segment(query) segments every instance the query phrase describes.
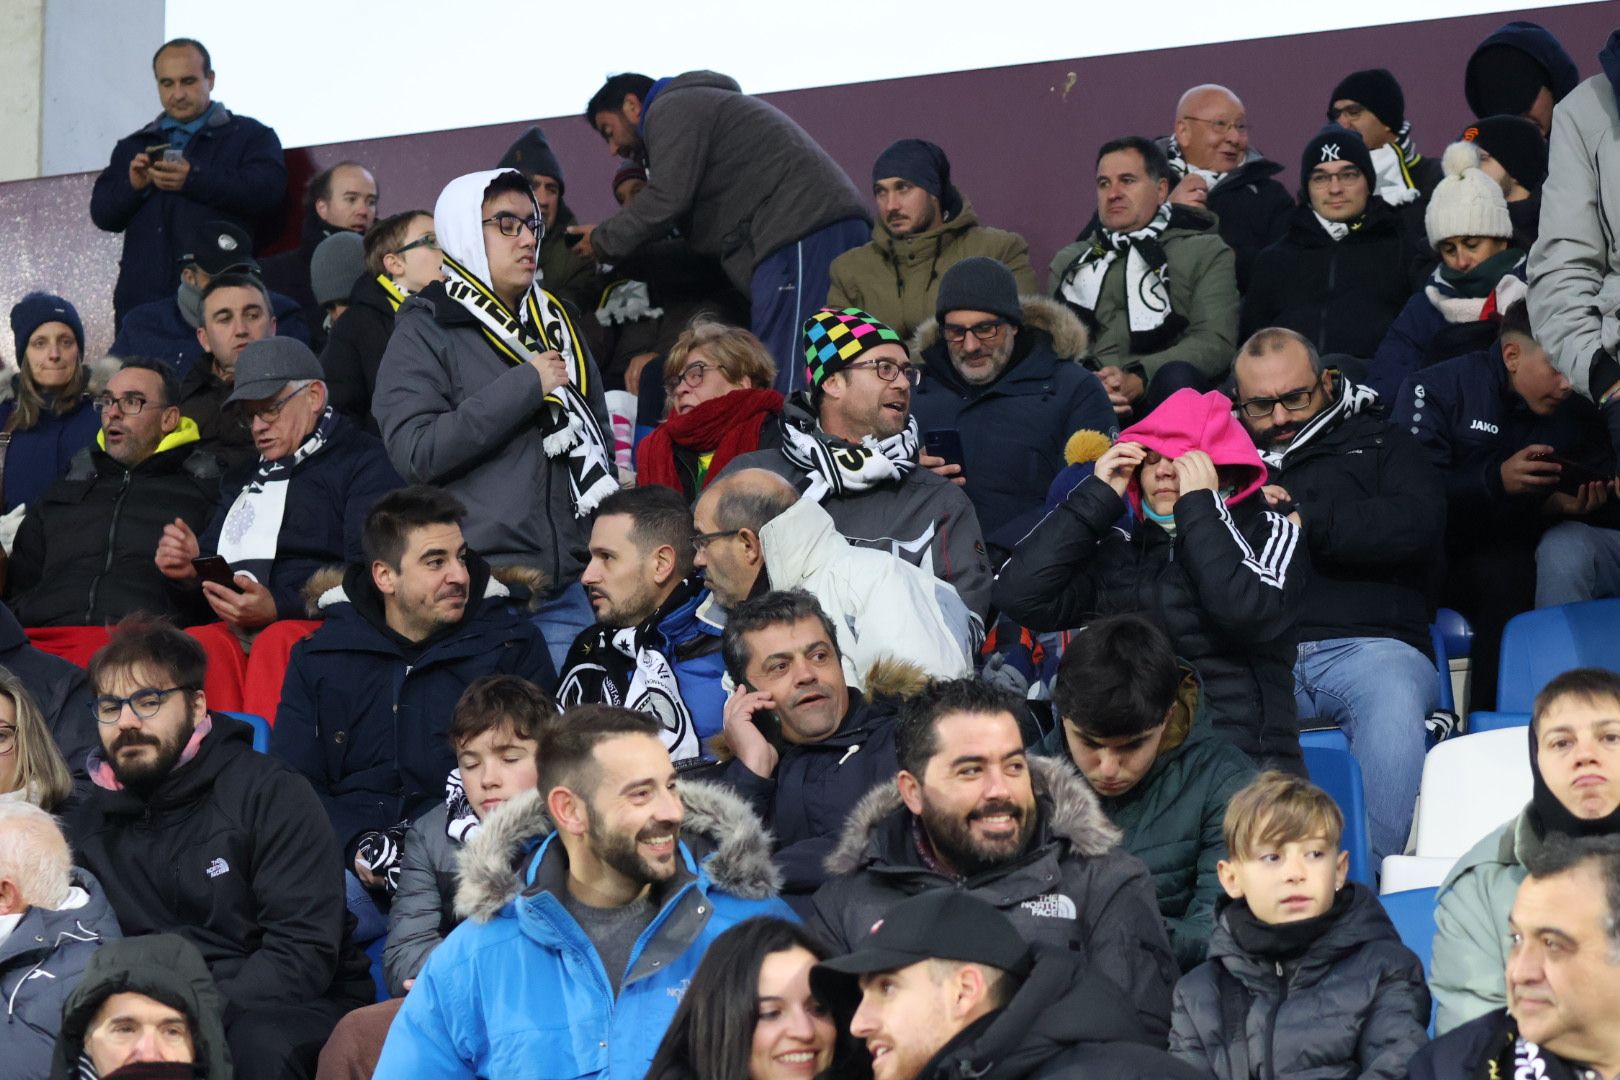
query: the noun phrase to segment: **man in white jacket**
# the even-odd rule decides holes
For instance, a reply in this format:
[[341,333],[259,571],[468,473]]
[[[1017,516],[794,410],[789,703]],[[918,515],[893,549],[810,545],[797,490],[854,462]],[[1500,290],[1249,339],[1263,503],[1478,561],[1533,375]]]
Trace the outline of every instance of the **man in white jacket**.
[[864,690],[861,678],[881,655],[910,661],[932,676],[951,678],[971,673],[972,617],[951,585],[890,553],[854,546],[840,534],[829,514],[813,500],[801,499],[791,483],[764,469],[744,469],[712,483],[694,507],[696,559],[717,602],[729,610],[758,592],[802,588],[815,596],[836,627],[847,683]]

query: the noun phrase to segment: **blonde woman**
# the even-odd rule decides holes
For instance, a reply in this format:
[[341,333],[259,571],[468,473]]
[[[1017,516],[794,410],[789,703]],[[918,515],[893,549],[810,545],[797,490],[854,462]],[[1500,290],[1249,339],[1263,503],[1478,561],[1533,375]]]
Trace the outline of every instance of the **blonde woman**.
[[72,791],[72,782],[67,766],[51,735],[43,716],[21,681],[8,670],[0,667],[0,802],[20,799],[53,813],[60,809]]
[[18,367],[12,400],[0,404],[0,429],[11,437],[0,466],[0,511],[9,512],[17,506],[36,502],[64,470],[73,454],[92,443],[99,429],[99,415],[87,394],[91,369],[84,363],[84,335],[80,317],[73,305],[59,296],[36,292],[27,295],[11,309],[10,316]]

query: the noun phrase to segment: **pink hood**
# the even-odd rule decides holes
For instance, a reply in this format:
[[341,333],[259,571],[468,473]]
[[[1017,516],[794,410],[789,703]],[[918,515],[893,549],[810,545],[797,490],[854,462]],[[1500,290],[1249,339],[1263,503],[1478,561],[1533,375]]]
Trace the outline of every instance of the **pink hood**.
[[[1120,433],[1119,440],[1137,442],[1167,458],[1178,458],[1191,450],[1201,450],[1209,454],[1216,465],[1238,473],[1237,491],[1225,500],[1230,506],[1255,493],[1263,485],[1266,470],[1247,431],[1233,415],[1231,399],[1217,392],[1200,393],[1191,389],[1183,389],[1174,393],[1145,418]],[[1141,492],[1139,477],[1133,477],[1125,495],[1134,512],[1141,515]]]

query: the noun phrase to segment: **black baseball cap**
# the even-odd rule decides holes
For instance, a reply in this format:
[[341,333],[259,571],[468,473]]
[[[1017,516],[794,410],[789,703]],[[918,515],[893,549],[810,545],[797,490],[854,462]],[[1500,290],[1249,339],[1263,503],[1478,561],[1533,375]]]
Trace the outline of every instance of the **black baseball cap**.
[[253,256],[252,240],[246,232],[234,224],[226,221],[210,221],[199,226],[188,239],[189,246],[178,258],[182,265],[196,265],[211,277],[234,270],[258,273],[260,268]]

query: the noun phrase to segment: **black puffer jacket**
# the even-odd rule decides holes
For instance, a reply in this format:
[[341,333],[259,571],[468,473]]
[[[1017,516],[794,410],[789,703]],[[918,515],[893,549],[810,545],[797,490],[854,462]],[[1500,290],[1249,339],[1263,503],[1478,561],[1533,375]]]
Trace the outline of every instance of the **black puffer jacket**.
[[[1176,988],[1170,1050],[1175,1056],[1228,1080],[1285,1077],[1314,1080],[1402,1078],[1414,1053],[1426,1043],[1431,1003],[1420,959],[1405,947],[1376,897],[1361,885],[1347,884],[1350,895],[1322,933],[1298,960],[1278,961],[1245,952],[1232,935],[1230,906],[1219,914],[1210,945],[1210,960],[1183,978]],[[1233,1042],[1223,1018],[1222,993],[1242,1002],[1247,1070],[1233,1060]]]
[[329,400],[332,407],[371,435],[381,435],[371,411],[371,402],[382,357],[392,334],[397,307],[378,277],[366,274],[357,281],[349,297],[349,307],[332,326],[320,356],[329,390]]

